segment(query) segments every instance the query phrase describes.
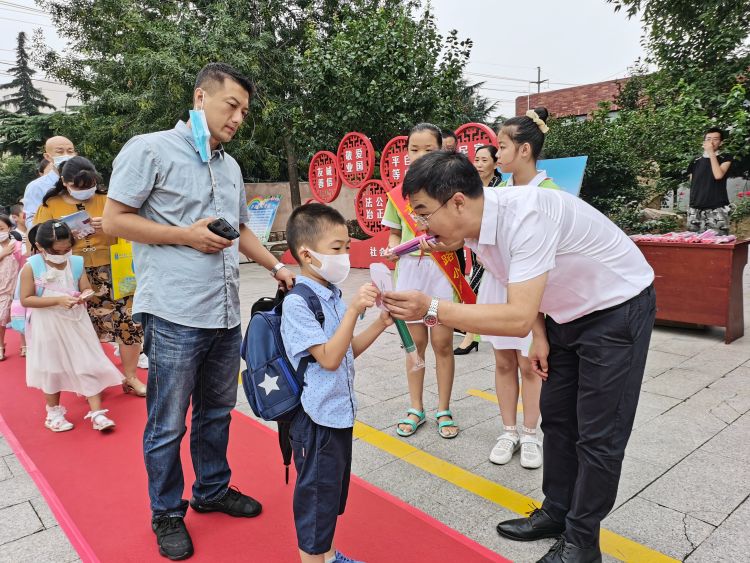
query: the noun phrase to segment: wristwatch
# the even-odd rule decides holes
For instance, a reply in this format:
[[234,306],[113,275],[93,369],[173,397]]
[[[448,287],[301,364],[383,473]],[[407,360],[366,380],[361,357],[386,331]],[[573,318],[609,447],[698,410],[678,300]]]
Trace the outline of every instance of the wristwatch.
[[283,263],[279,262],[270,270],[270,275],[275,279],[277,275],[280,270],[286,267]]
[[423,319],[424,324],[428,327],[435,327],[438,323],[438,317],[437,315],[438,311],[439,299],[434,297],[431,301],[429,308],[426,314]]

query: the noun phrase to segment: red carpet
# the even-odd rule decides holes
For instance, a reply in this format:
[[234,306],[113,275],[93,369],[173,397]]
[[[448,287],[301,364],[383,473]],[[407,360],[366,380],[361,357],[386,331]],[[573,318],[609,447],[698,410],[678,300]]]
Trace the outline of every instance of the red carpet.
[[[83,561],[122,562],[167,561],[158,555],[154,536],[150,529],[146,477],[142,457],[141,440],[145,417],[145,401],[111,388],[104,393],[104,404],[118,428],[106,436],[92,430],[89,422],[82,420],[88,409],[85,399],[64,392],[61,403],[68,409],[68,419],[76,425],[72,431],[56,434],[44,429],[45,408],[41,391],[26,388],[24,359],[18,356],[18,334],[8,330],[6,337],[7,361],[0,363],[2,390],[0,397],[0,429],[26,468],[30,472]],[[285,485],[276,433],[235,411],[231,428],[229,458],[233,473],[232,483],[264,504],[264,514],[254,519],[236,519],[220,514],[198,514],[189,510],[186,520],[195,544],[195,562],[235,562],[292,563],[298,560],[291,507],[292,484]],[[337,530],[337,547],[350,556],[372,563],[447,561],[462,563],[508,561],[361,479],[353,478],[347,510]],[[183,443],[183,463],[186,479],[185,498],[189,498],[193,476],[186,437]]]

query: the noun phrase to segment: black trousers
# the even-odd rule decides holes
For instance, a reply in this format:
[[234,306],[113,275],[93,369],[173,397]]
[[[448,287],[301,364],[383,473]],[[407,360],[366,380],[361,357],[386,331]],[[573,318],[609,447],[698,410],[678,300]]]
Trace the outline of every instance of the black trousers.
[[625,448],[630,436],[637,406],[656,311],[654,288],[650,286],[637,296],[618,306],[595,312],[570,322],[559,324],[547,316],[546,325],[550,347],[548,380],[543,384],[540,402],[544,440],[543,508],[554,520],[565,523],[564,538],[578,547],[590,547],[598,544],[601,520],[608,514],[615,502]]

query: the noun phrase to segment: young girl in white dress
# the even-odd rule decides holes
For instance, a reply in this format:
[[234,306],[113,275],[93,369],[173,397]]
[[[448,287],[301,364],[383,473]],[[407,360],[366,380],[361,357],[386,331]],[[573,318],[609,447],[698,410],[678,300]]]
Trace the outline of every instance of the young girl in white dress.
[[[482,336],[482,340],[488,341],[493,345],[496,364],[495,376],[496,390],[503,426],[503,431],[489,455],[490,462],[501,465],[508,463],[516,451],[521,450],[520,462],[523,468],[532,469],[540,467],[543,461],[541,440],[536,436],[540,415],[539,405],[542,381],[532,370],[528,355],[532,339],[530,334],[523,338],[490,336]],[[526,116],[515,117],[505,121],[498,135],[499,149],[497,155],[497,160],[502,172],[513,174],[509,180],[498,185],[499,189],[515,186],[531,186],[558,189],[545,172],[536,168],[547,131],[546,120],[549,114],[544,107],[528,111]],[[504,303],[507,299],[507,285],[493,276],[484,274],[476,303]],[[517,407],[519,395],[519,369],[522,383],[521,390],[523,408],[522,423],[519,431],[517,424]]]
[[72,233],[64,222],[50,220],[40,225],[32,242],[40,253],[29,258],[21,274],[21,303],[29,312],[26,329],[29,349],[26,367],[27,386],[42,389],[46,402],[45,427],[54,432],[70,431],[74,425],[65,418],[66,409],[60,403],[60,391],[69,391],[85,396],[91,409],[83,419],[90,419],[95,430],[112,430],[116,424],[104,414],[109,411],[102,409],[101,392],[108,387],[121,385],[122,375],[105,355],[86,311],[85,301],[91,291],[90,283],[83,269],[83,258],[70,254],[74,241]]
[[[453,352],[453,329],[439,324],[429,329],[420,321],[408,323],[408,327],[420,357],[424,358],[428,342],[432,345],[435,355],[438,392],[438,410],[435,414],[440,437],[448,439],[456,438],[459,430],[454,420],[450,406],[455,366]],[[450,280],[429,255],[421,256],[421,250],[399,258],[389,251],[388,258],[398,262],[395,290],[417,289],[431,296],[447,300],[456,300],[455,292]],[[425,369],[413,372],[407,360],[407,378],[411,404],[406,417],[398,421],[396,431],[399,436],[406,437],[413,435],[426,419],[423,398]],[[431,124],[421,123],[412,128],[408,136],[407,145],[411,164],[429,152],[442,149],[442,137],[440,129]],[[400,215],[390,199],[387,205],[382,224],[390,228],[389,249],[414,238],[414,234]]]

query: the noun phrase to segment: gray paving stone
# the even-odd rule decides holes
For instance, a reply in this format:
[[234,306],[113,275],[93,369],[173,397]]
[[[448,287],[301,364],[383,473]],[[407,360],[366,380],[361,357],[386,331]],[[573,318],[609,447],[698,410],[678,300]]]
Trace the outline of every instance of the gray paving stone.
[[685,356],[655,349],[650,349],[648,353],[644,377],[649,379],[671,369],[675,368],[680,364],[685,361]]
[[686,399],[717,380],[722,375],[704,371],[694,371],[676,368],[667,371],[643,383],[642,390],[647,392],[680,399]]
[[397,458],[368,443],[358,439],[353,441],[352,473],[361,477],[365,476],[369,473],[386,465],[396,460]]
[[33,481],[28,475],[20,475],[0,482],[0,508],[11,506],[41,496]]
[[633,498],[607,517],[602,524],[606,529],[625,536],[674,558],[681,560],[714,531],[714,526],[679,512],[641,498]]
[[653,393],[642,391],[640,395],[634,423],[634,429],[645,424],[672,408],[681,401],[675,398]]
[[42,523],[45,528],[51,528],[58,525],[57,521],[49,506],[42,496],[38,498],[31,499],[30,502]]
[[687,559],[687,563],[735,563],[748,560],[748,554],[750,554],[750,536],[747,532],[747,523],[750,518],[750,501],[747,500],[736,510],[712,533],[710,537],[699,546]]
[[635,496],[648,486],[663,474],[663,469],[647,462],[626,456],[623,462],[617,497],[613,509],[617,508]]
[[78,556],[67,538],[59,527],[54,527],[5,544],[0,547],[0,563],[66,563],[79,560]]
[[396,460],[391,463],[369,472],[362,478],[408,503],[421,495],[436,496],[443,480],[426,472],[402,460]]
[[3,458],[5,462],[14,476],[24,476],[28,474],[18,459],[16,455],[10,455]]
[[0,436],[0,457],[3,457],[12,454],[13,452],[7,441],[4,437]]
[[5,458],[0,458],[0,481],[13,477],[13,474],[4,459]]
[[43,524],[29,501],[0,509],[0,545],[8,543],[37,532],[45,528]]
[[740,366],[731,372],[709,386],[708,388],[721,394],[726,404],[741,414],[750,412],[750,368],[744,366]]
[[750,414],[746,414],[741,417],[733,424],[718,434],[701,447],[699,451],[714,455],[732,459],[745,464],[750,464]]
[[743,463],[733,463],[727,458],[696,451],[656,481],[639,495],[643,498],[694,517],[717,526],[744,501],[750,493],[750,467]]

